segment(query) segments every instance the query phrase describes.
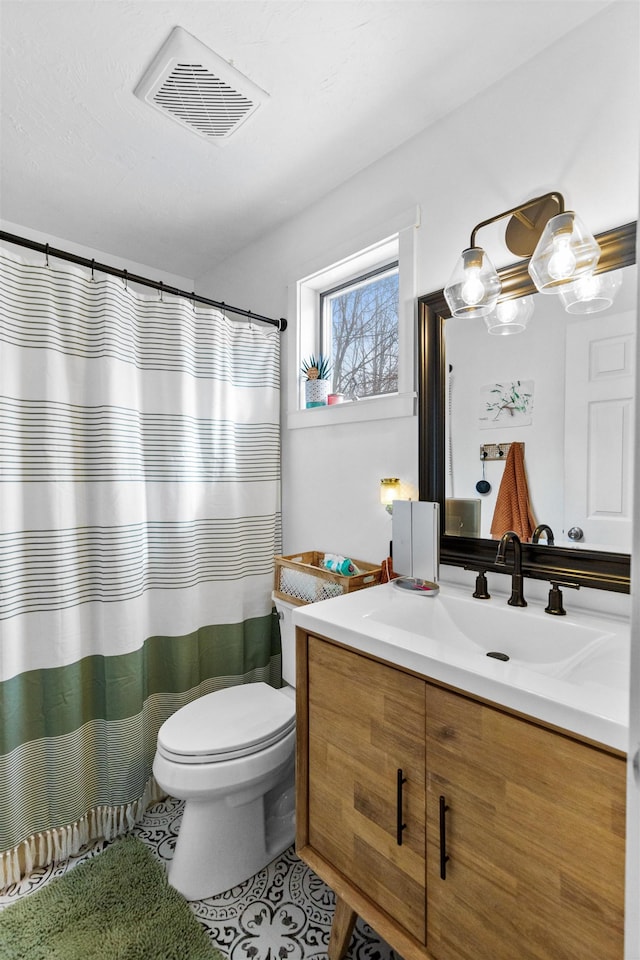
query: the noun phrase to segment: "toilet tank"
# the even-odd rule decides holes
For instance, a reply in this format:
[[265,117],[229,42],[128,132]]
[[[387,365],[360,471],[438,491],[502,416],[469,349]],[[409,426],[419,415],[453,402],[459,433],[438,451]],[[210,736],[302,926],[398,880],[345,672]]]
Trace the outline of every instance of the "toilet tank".
[[282,654],[282,680],[291,686],[295,688],[296,680],[295,639],[295,626],[293,622],[293,612],[297,607],[277,597],[273,597],[278,614],[280,630]]

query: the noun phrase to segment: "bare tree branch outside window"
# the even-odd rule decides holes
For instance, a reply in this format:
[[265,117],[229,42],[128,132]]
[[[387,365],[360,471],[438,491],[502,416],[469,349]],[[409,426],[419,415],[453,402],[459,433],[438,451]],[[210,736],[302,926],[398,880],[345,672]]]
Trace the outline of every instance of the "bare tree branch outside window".
[[329,297],[333,376],[333,391],[344,394],[349,399],[393,393],[398,390],[398,316],[399,288],[398,275],[396,271],[353,286]]

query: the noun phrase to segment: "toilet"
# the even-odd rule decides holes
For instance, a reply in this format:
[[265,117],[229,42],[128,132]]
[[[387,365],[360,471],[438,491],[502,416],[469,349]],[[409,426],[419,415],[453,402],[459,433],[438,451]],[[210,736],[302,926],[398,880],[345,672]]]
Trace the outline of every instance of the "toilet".
[[174,853],[168,872],[168,882],[188,900],[202,899],[224,892],[252,877],[294,842],[295,829],[295,629],[292,618],[295,606],[274,597],[280,621],[283,679],[287,685],[278,691],[262,681],[228,687],[203,696],[180,708],[160,726],[152,772],[159,786],[170,795],[186,802]]

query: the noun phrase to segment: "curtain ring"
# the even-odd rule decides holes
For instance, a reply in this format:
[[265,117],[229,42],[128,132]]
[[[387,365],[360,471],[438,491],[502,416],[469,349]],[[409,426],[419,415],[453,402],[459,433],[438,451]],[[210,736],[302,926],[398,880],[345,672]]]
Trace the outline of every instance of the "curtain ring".
[[123,272],[123,277],[124,287],[125,291],[128,290],[128,273],[126,269],[124,269]]
[[163,282],[159,280],[159,288],[160,296],[159,298],[160,302],[163,302]]
[[96,259],[92,259],[91,264],[91,279],[90,277],[91,282],[95,282],[94,272],[95,260]]
[[45,265],[48,269],[49,267],[49,251],[50,247],[49,243],[45,243]]
[[247,312],[249,323],[249,330],[253,331],[252,318],[252,314],[251,310],[248,310]]
[[192,305],[192,309],[194,314],[196,313],[195,290],[191,292]]

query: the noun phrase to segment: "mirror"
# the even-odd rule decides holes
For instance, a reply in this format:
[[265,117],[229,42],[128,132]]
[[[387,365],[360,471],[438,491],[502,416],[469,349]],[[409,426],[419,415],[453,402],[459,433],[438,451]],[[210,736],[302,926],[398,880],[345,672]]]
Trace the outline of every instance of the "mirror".
[[[487,459],[482,468],[481,449],[499,458],[511,441],[523,442],[531,504],[537,523],[548,523],[554,531],[555,545],[523,543],[524,572],[527,577],[576,583],[601,589],[629,592],[630,562],[630,526],[621,534],[622,524],[591,523],[586,513],[571,513],[579,500],[564,491],[565,481],[579,480],[584,490],[582,458],[586,456],[586,428],[567,430],[565,443],[565,394],[567,390],[570,426],[581,421],[571,404],[581,395],[578,356],[590,347],[584,345],[585,331],[608,322],[617,335],[610,339],[618,350],[617,317],[636,322],[635,222],[597,236],[602,251],[597,272],[623,271],[623,285],[610,309],[586,316],[569,316],[557,296],[537,295],[524,261],[499,270],[504,296],[510,299],[534,295],[535,311],[526,332],[515,337],[489,336],[483,321],[451,318],[442,289],[419,299],[419,468],[420,498],[441,503],[441,562],[476,569],[493,569],[497,543],[488,533],[504,465]],[[526,409],[494,419],[497,383],[503,388],[519,381],[529,398]],[[622,446],[621,434],[606,449],[609,455],[591,458],[601,478],[608,479],[607,460],[630,477],[631,464],[618,462],[632,456],[632,444]],[[571,525],[584,527],[584,541],[575,543],[563,534]],[[477,530],[468,518],[467,508],[481,518]],[[605,424],[604,436],[614,436]]]

